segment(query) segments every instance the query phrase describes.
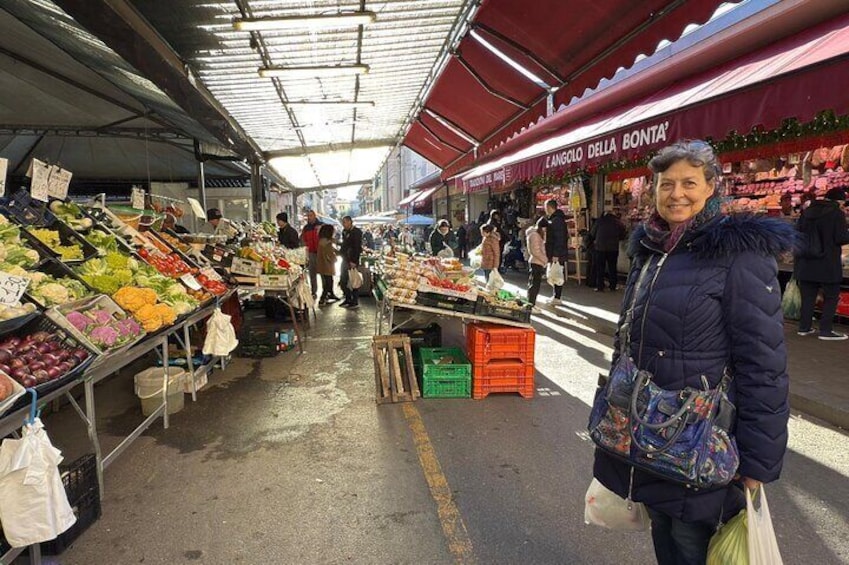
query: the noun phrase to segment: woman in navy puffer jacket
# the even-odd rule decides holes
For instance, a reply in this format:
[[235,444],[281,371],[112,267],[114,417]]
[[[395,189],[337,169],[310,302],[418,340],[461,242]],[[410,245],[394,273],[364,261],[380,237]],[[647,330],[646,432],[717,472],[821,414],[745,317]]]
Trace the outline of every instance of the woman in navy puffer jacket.
[[777,256],[793,249],[795,238],[793,227],[778,220],[749,216],[725,216],[720,213],[719,165],[711,147],[702,141],[683,141],[664,149],[649,163],[656,179],[656,212],[632,234],[630,251],[632,262],[620,325],[633,297],[637,276],[648,261],[645,281],[635,302],[630,352],[639,368],[654,373],[653,383],[665,389],[704,388],[705,379],[711,389],[718,386],[726,366],[733,378],[728,397],[737,407],[734,432],[740,456],[739,482],[713,490],[689,488],[638,470],[596,448],[594,476],[611,491],[647,505],[652,522],[652,534],[657,560],[662,565],[705,564],[708,543],[720,521],[730,519],[745,506],[743,484],[750,488],[779,478],[787,440],[788,382],[780,290],[777,280]]

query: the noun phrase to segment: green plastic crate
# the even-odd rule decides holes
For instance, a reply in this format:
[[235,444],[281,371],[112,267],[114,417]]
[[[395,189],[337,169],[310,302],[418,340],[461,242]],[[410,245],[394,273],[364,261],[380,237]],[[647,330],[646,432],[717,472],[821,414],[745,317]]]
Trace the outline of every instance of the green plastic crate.
[[[457,348],[420,348],[419,353],[421,361],[421,390],[423,398],[467,398],[471,396],[471,364],[461,349]],[[437,360],[448,355],[453,356],[458,362],[450,364],[436,364]]]

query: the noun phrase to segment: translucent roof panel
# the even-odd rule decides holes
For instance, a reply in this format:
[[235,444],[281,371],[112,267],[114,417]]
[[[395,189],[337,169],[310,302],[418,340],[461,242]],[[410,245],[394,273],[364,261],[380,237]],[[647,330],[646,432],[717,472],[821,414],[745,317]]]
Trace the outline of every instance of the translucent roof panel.
[[[460,17],[467,0],[401,0],[365,1],[365,10],[376,13],[376,21],[363,27],[311,30],[235,31],[233,19],[314,15],[360,11],[360,0],[242,0],[238,1],[180,0],[169,2],[134,0],[134,4],[200,77],[204,84],[263,150],[273,155],[284,151],[286,156],[270,162],[295,188],[328,185],[374,177],[406,122]],[[266,66],[343,66],[363,64],[370,68],[365,75],[316,78],[260,78],[258,68]],[[373,106],[308,106],[286,103],[303,101],[346,101],[373,102]],[[318,152],[316,147],[340,146],[336,151]]]

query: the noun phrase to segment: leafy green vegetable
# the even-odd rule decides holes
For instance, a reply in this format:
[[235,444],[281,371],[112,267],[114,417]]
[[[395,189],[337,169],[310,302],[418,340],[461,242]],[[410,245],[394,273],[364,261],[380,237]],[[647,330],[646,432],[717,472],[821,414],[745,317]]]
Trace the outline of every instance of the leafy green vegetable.
[[100,251],[105,253],[112,251],[117,251],[118,248],[117,243],[117,239],[114,235],[96,230],[94,230],[85,236],[87,241],[90,243]]

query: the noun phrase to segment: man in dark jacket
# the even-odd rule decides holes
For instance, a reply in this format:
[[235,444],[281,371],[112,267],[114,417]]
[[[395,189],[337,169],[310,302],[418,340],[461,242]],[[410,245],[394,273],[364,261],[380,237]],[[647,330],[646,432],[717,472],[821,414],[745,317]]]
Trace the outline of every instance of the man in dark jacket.
[[464,224],[461,224],[456,232],[456,236],[458,251],[458,257],[462,259],[467,257],[468,245],[468,236],[466,228]]
[[819,289],[822,288],[824,301],[819,326],[819,339],[829,341],[837,341],[849,339],[848,335],[832,331],[833,321],[837,306],[843,274],[841,259],[841,246],[849,243],[849,234],[846,217],[842,207],[845,203],[847,196],[846,187],[831,189],[823,200],[816,200],[803,212],[798,222],[798,228],[805,240],[803,249],[795,259],[795,275],[801,294],[801,307],[798,334],[805,336],[815,334],[812,323],[816,299]]
[[346,299],[339,305],[353,310],[359,308],[359,293],[357,289],[349,289],[349,269],[354,269],[358,268],[359,263],[363,248],[362,246],[363,234],[361,230],[353,225],[352,217],[346,215],[342,220],[343,229],[342,236],[342,241],[340,249],[340,254],[343,261],[340,282]]
[[[545,204],[546,214],[549,224],[546,234],[546,252],[549,264],[557,262],[563,267],[564,279],[566,274],[566,265],[568,254],[568,235],[565,214],[560,210],[556,199],[550,199]],[[554,296],[550,302],[553,306],[559,304],[561,300],[563,285],[556,285],[554,288]]]
[[617,290],[617,267],[619,252],[619,242],[625,239],[626,233],[625,226],[617,216],[609,211],[596,220],[591,231],[591,237],[594,249],[594,263],[595,289],[598,293],[604,290],[604,282],[605,272],[607,273],[609,288],[613,291]]
[[309,275],[312,295],[314,299],[316,298],[317,284],[317,271],[318,235],[321,224],[318,219],[316,213],[312,210],[307,210],[307,222],[302,231],[300,241],[307,247],[309,263]]
[[276,219],[279,230],[278,231],[278,242],[284,247],[288,249],[293,249],[300,246],[299,237],[296,229],[288,223],[288,215],[286,212],[277,213]]

